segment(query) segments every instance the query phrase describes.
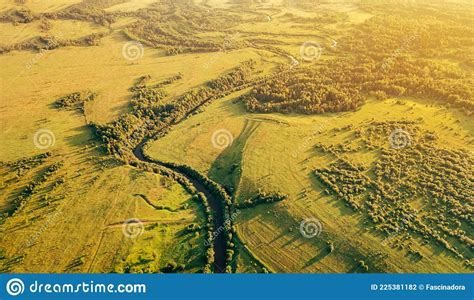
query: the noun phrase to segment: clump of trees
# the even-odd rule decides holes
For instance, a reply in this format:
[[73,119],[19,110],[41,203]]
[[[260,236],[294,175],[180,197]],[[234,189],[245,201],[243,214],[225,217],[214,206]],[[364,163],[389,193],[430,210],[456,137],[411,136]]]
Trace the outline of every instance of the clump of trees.
[[344,200],[347,206],[351,207],[354,211],[358,211],[361,207],[361,196],[366,192],[367,188],[371,186],[370,179],[362,173],[363,167],[354,165],[348,161],[340,159],[329,166],[330,167],[315,170],[314,173],[317,177],[327,189],[327,193],[336,195]]
[[[167,55],[175,55],[192,52],[213,52],[225,50],[241,48],[245,44],[237,42],[231,44],[223,38],[216,37],[212,38],[200,36],[199,34],[211,31],[222,31],[228,29],[242,21],[241,17],[234,14],[230,16],[228,12],[215,10],[208,10],[189,1],[175,2],[176,3],[164,1],[157,5],[150,6],[145,10],[138,11],[134,14],[141,19],[124,29],[124,33],[129,39],[139,41],[144,44],[152,47],[165,49]],[[179,14],[175,12],[179,6]],[[201,18],[204,14],[207,18]]]
[[62,97],[58,99],[55,103],[56,107],[59,109],[79,109],[82,113],[84,110],[84,104],[87,102],[95,100],[97,98],[97,94],[89,91],[85,91],[87,92],[75,92],[71,94]]
[[[371,4],[363,5],[368,9],[376,11],[376,16],[357,26],[350,33],[339,39],[337,49],[323,49],[328,52],[341,51],[345,55],[332,59],[319,59],[317,63],[305,68],[299,67],[268,80],[243,97],[244,104],[249,111],[264,113],[276,112],[287,113],[318,114],[354,110],[361,106],[368,97],[383,99],[391,97],[413,97],[436,101],[445,105],[460,108],[470,116],[474,111],[474,82],[470,74],[457,66],[440,62],[441,60],[454,58],[462,64],[473,65],[474,57],[470,48],[466,46],[473,44],[472,29],[467,26],[470,15],[458,7],[450,7],[451,15],[456,15],[455,20],[446,13],[447,8],[433,4],[429,12],[420,6],[402,9],[403,5],[396,8],[389,8]],[[290,14],[284,18],[293,18]],[[436,56],[436,60],[428,59]]]
[[15,24],[20,23],[29,23],[39,18],[39,15],[34,14],[32,11],[25,7],[21,7],[23,8],[8,11],[0,16],[0,20],[4,22],[11,22]]
[[[263,84],[253,88],[249,94],[243,97],[244,104],[249,111],[266,113],[271,112],[279,112],[286,113],[295,112],[309,114],[353,110],[363,104],[364,100],[361,94],[360,89],[356,84],[351,84],[348,78],[350,73],[341,65],[340,69],[336,68],[332,65],[331,70],[315,70],[311,71],[308,69],[283,73],[275,78],[269,79]],[[333,81],[338,79],[338,83]]]
[[208,85],[211,89],[222,92],[226,90],[230,90],[237,86],[242,86],[248,83],[256,64],[255,60],[250,60],[242,63],[236,68],[229,73],[219,77],[219,78],[209,81]]
[[[399,249],[406,249],[415,260],[421,260],[425,257],[410,241],[415,234],[426,242],[434,242],[464,261],[470,259],[469,252],[474,246],[472,235],[466,230],[474,220],[470,212],[474,209],[471,199],[473,198],[472,185],[474,181],[472,166],[474,161],[471,153],[466,150],[440,148],[437,136],[431,132],[422,130],[418,127],[416,122],[402,120],[395,122],[373,122],[368,128],[356,129],[350,144],[362,145],[362,151],[374,151],[379,153],[370,170],[340,158],[328,167],[315,170],[316,177],[327,189],[327,193],[341,199],[355,211],[367,217],[374,230],[390,237],[397,236],[392,245]],[[401,127],[410,134],[411,143],[402,149],[389,147],[388,137],[393,130]],[[330,152],[337,157],[341,157],[350,151],[331,152],[335,148],[343,149],[345,148],[326,146],[317,147],[324,152]],[[421,199],[424,208],[415,208],[411,205],[412,199]],[[372,177],[365,175],[368,171]]]
[[183,264],[178,265],[174,260],[170,260],[166,265],[165,267],[161,269],[162,272],[167,273],[174,273],[179,272],[184,270],[186,266]]
[[249,208],[254,207],[261,204],[265,204],[279,202],[284,200],[288,198],[288,195],[280,192],[274,192],[268,193],[260,189],[259,189],[255,195],[248,199],[244,200],[242,204],[237,207],[242,208]]
[[61,160],[60,162],[53,163],[53,164],[47,167],[42,171],[40,175],[35,178],[23,188],[19,195],[13,201],[10,206],[4,213],[2,219],[13,216],[24,207],[30,198],[37,193],[44,183],[62,168],[64,164]]
[[80,38],[74,39],[69,39],[61,40],[57,42],[57,47],[78,46],[98,46],[100,43],[103,37],[107,36],[110,33],[104,32],[95,32]]
[[[365,57],[361,59],[338,59],[325,64],[310,68],[303,68],[284,73],[274,78],[268,80],[263,84],[252,89],[250,93],[241,97],[248,111],[266,113],[272,112],[314,114],[354,110],[363,105],[367,97],[371,96],[381,99],[392,97],[409,96],[441,101],[443,103],[459,107],[469,114],[473,111],[474,105],[472,101],[474,91],[472,87],[474,82],[464,73],[441,67],[435,63],[420,59],[416,60],[401,58],[397,59],[397,67],[392,69],[382,68],[373,58]],[[447,82],[446,78],[454,78]]]
[[7,52],[18,50],[18,51],[25,50],[35,50],[41,53],[45,51],[50,50],[56,49],[61,47],[72,46],[96,46],[100,44],[101,39],[109,34],[105,32],[100,32],[98,33],[93,33],[89,35],[75,39],[64,39],[60,40],[53,36],[49,35],[34,37],[28,40],[18,43],[10,45],[2,45],[0,48],[0,54],[9,53]]
[[17,175],[19,177],[23,175],[30,170],[31,170],[43,164],[52,154],[51,152],[46,152],[31,157],[25,158],[20,159],[16,161],[10,162],[5,163],[5,165],[13,170]]

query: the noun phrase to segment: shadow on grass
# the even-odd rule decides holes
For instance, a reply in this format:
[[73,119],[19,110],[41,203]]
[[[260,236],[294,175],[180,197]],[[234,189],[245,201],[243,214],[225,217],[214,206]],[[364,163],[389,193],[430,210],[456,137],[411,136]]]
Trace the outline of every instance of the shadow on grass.
[[[354,211],[350,208],[346,206],[343,200],[339,199],[338,200],[336,195],[331,194],[330,196],[326,196],[323,198],[330,197],[329,203],[340,210],[340,216],[354,215]],[[325,192],[322,192],[326,189],[321,182],[314,173],[315,172],[311,172],[310,176],[310,180],[314,191],[317,191],[323,193]]]
[[242,172],[242,166],[244,150],[247,142],[251,136],[257,129],[260,123],[250,120],[245,120],[245,124],[243,129],[239,136],[234,140],[232,144],[225,149],[217,158],[213,163],[208,173],[209,177],[225,187],[225,189],[233,195],[237,186],[238,187]]
[[325,249],[323,249],[315,256],[308,261],[307,261],[303,267],[303,269],[307,268],[320,261],[330,253]]

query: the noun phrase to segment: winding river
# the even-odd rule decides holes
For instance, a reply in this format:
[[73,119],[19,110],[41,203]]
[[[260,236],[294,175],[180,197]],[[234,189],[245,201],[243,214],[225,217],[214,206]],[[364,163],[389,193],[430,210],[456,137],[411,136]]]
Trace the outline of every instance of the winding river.
[[[183,176],[188,179],[198,192],[203,193],[206,197],[213,214],[214,226],[215,231],[225,227],[224,218],[224,210],[223,203],[218,199],[203,185],[196,179],[185,173],[174,165],[159,161],[147,158],[144,154],[143,149],[147,142],[151,138],[147,137],[140,142],[133,150],[133,155],[139,160],[143,162],[156,165],[160,167],[168,169]],[[214,243],[213,247],[214,251],[214,273],[221,273],[225,272],[226,266],[226,252],[227,248],[225,232],[223,232],[214,237]],[[227,91],[223,91],[221,95],[210,97],[186,113],[184,117],[170,124],[163,129],[168,129],[172,126],[181,122],[196,112],[202,107],[212,101],[223,97],[233,92],[235,92],[246,86],[244,85],[233,88]],[[267,80],[277,76],[282,72],[275,74],[259,80],[252,83],[253,86],[260,84]],[[299,63],[294,57],[289,56],[290,62],[291,60],[289,71],[295,67],[297,67]]]
[[[143,148],[147,141],[145,138],[133,151],[134,156],[139,160],[146,163],[152,164],[169,169],[187,178],[196,189],[199,192],[203,193],[206,197],[213,214],[214,224],[214,230],[224,227],[224,215],[223,204],[204,186],[197,180],[186,174],[177,168],[165,163],[159,161],[148,159],[143,152]],[[214,250],[214,273],[224,273],[226,266],[226,236],[222,233],[215,236],[213,248]]]

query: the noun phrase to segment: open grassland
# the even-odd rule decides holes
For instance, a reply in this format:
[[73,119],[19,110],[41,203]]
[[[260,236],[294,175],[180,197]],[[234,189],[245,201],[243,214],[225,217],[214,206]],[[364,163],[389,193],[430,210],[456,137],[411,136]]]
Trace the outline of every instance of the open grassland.
[[[194,272],[202,268],[204,261],[197,250],[202,243],[198,235],[187,233],[186,228],[189,224],[202,222],[199,209],[182,187],[165,178],[126,167],[117,166],[116,163],[107,159],[90,161],[91,151],[82,151],[78,150],[72,153],[51,156],[42,164],[30,170],[12,170],[12,165],[2,166],[2,195],[8,196],[3,201],[11,202],[18,194],[24,194],[25,187],[39,181],[37,177],[44,173],[44,166],[60,162],[65,163],[61,167],[33,190],[27,200],[2,226],[2,238],[3,272],[113,272],[130,268],[135,272],[148,270],[159,271],[171,261],[181,264],[187,264],[185,271]],[[124,227],[123,222],[131,219],[137,219],[142,221],[144,228]],[[142,197],[146,197],[163,207],[158,209],[148,204]],[[130,235],[125,235],[122,231],[130,231]]]
[[[209,174],[211,178],[235,190],[237,202],[247,198],[259,189],[286,191],[290,198],[278,204],[271,204],[243,210],[236,223],[239,235],[252,252],[269,267],[278,272],[349,272],[358,271],[357,260],[371,260],[370,255],[379,252],[388,256],[383,260],[388,264],[385,271],[438,272],[449,270],[453,272],[467,271],[453,256],[434,245],[419,246],[425,258],[416,264],[403,250],[393,249],[386,243],[386,237],[371,232],[360,217],[339,201],[324,194],[322,186],[311,173],[313,169],[327,166],[337,158],[319,154],[314,147],[316,143],[336,144],[350,137],[357,128],[363,128],[374,122],[397,120],[423,120],[421,126],[425,130],[433,130],[441,138],[437,143],[442,147],[449,144],[451,148],[472,149],[473,122],[462,113],[412,99],[405,99],[402,104],[393,99],[382,101],[372,100],[356,113],[340,113],[321,116],[307,116],[272,114],[248,114],[232,96],[213,104],[204,112],[175,127],[170,134],[156,142],[148,149],[149,153],[160,160],[183,162]],[[318,240],[305,239],[299,232],[299,224],[304,218],[316,217],[323,223],[323,232]],[[225,128],[233,137],[233,144],[224,150],[213,147],[212,133]],[[371,165],[379,154],[378,150],[348,154],[348,159],[356,163]],[[328,239],[334,242],[336,250],[328,256],[326,251]],[[351,130],[339,130],[349,125],[353,126]],[[231,173],[233,163],[240,166]],[[346,253],[355,253],[350,258]],[[390,144],[387,138],[386,147]]]
[[[174,85],[170,95],[178,95],[191,88],[198,87],[210,79],[216,77],[232,68],[241,61],[259,57],[257,51],[237,51],[231,54],[189,54],[179,59],[160,55],[160,50],[145,49],[143,59],[136,63],[131,63],[122,56],[122,47],[126,40],[117,35],[104,39],[102,46],[92,47],[74,47],[49,51],[40,56],[34,53],[22,52],[11,53],[1,56],[0,60],[4,68],[2,72],[2,99],[8,100],[1,103],[1,116],[2,130],[1,137],[4,141],[2,152],[6,159],[15,159],[40,152],[31,142],[31,138],[37,129],[46,127],[55,132],[58,148],[67,147],[69,137],[85,138],[86,132],[80,128],[85,124],[81,115],[51,109],[52,104],[60,97],[77,91],[92,90],[101,96],[95,101],[86,105],[88,121],[103,123],[111,121],[121,114],[128,111],[130,93],[129,88],[138,77],[148,74],[158,81],[179,73],[183,73],[183,79]],[[23,142],[24,146],[16,148],[6,146]],[[183,65],[183,59],[187,59],[189,63]],[[15,128],[15,134],[12,134],[11,128]]]

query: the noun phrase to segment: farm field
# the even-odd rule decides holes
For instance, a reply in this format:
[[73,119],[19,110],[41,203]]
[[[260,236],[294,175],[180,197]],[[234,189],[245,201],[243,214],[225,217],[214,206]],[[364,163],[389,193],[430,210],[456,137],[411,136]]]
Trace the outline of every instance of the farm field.
[[473,271],[474,127],[474,46],[473,9],[470,1],[339,1],[278,0],[258,1],[224,0],[93,0],[27,1],[0,0],[0,269],[2,273],[163,273],[469,273]]

